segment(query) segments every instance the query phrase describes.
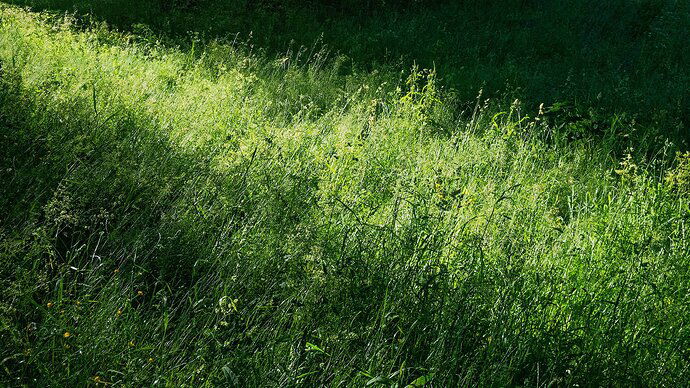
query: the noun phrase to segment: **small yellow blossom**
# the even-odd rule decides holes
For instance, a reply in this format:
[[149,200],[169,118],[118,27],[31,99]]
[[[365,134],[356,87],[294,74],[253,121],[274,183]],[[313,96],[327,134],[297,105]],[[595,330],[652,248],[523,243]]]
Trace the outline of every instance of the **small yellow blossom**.
[[134,340],[131,340],[128,344],[129,347],[134,347],[135,345]]
[[154,359],[153,358],[149,358],[148,361],[148,363],[153,363]]
[[119,273],[119,269],[116,269],[113,271],[115,274]]
[[137,294],[138,296],[142,296],[144,295],[143,291],[139,290],[138,292],[137,290]]
[[48,307],[46,308],[50,308],[54,306],[55,305],[51,302],[48,302],[46,306]]
[[71,337],[71,333],[68,331],[66,331],[63,335],[64,338],[68,338]]
[[120,309],[118,309],[116,314],[118,315],[116,316],[121,316],[122,314],[122,310]]

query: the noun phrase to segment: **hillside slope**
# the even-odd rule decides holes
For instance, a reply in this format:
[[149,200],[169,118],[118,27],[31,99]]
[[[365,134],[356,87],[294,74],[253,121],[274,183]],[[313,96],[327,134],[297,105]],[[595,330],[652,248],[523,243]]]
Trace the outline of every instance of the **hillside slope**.
[[[455,90],[461,107],[471,110],[477,93],[481,88],[486,96],[505,99],[508,103],[518,97],[533,111],[542,103],[549,107],[557,103],[563,120],[579,119],[606,120],[612,115],[623,115],[648,127],[640,144],[654,143],[656,148],[668,138],[687,147],[690,140],[690,46],[687,33],[690,29],[690,2],[678,0],[569,0],[563,1],[503,0],[490,2],[467,0],[310,0],[306,1],[278,0],[112,0],[96,2],[81,0],[7,0],[11,3],[31,6],[37,10],[74,14],[85,20],[103,20],[116,27],[155,40],[188,46],[191,42],[220,38],[248,44],[272,57],[281,58],[303,47],[311,48],[324,46],[341,57],[340,74],[379,70],[386,65],[408,70],[415,62],[423,68],[436,68],[442,84]],[[597,133],[600,129],[589,126],[584,131]]]
[[113,31],[105,23],[81,24],[74,18],[0,7],[0,281],[5,291],[0,298],[1,383],[11,385],[75,386],[97,384],[197,386],[336,385],[529,385],[681,385],[690,379],[690,240],[686,237],[690,211],[690,156],[667,144],[648,157],[634,153],[636,122],[613,115],[599,134],[574,137],[571,128],[540,111],[480,98],[467,114],[457,110],[457,96],[442,88],[433,70],[355,72],[343,76],[338,60],[327,61],[323,50],[276,60],[231,42],[209,41],[186,49]]

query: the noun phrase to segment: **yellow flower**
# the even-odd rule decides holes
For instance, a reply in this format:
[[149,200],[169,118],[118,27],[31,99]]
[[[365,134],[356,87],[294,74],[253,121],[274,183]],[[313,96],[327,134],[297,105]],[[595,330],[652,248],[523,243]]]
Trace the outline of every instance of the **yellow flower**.
[[46,308],[50,308],[54,306],[55,305],[51,302],[48,302],[46,306],[48,307]]
[[64,338],[68,338],[71,337],[71,333],[68,331],[66,331],[63,335]]
[[116,315],[117,313],[117,317],[118,316],[122,315],[122,310],[118,309]]
[[134,347],[135,345],[134,340],[131,340],[128,344],[129,347]]
[[142,296],[144,295],[143,291],[139,290],[138,292],[137,290],[137,294],[138,296]]
[[119,273],[119,269],[116,269],[113,271],[115,274]]
[[154,359],[153,358],[149,358],[148,361],[148,363],[153,363]]

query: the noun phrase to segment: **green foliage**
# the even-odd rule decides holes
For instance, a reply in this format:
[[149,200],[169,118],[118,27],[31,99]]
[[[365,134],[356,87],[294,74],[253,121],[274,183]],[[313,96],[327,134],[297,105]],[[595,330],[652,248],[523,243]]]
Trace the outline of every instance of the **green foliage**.
[[576,123],[571,137],[600,135],[614,115],[636,121],[645,130],[620,135],[645,137],[636,143],[649,145],[650,154],[669,139],[688,148],[687,128],[690,123],[687,107],[690,103],[689,48],[686,35],[690,27],[690,3],[676,0],[616,0],[604,2],[593,0],[544,1],[524,0],[478,1],[354,0],[343,1],[207,0],[192,1],[126,0],[95,1],[73,0],[9,0],[9,2],[60,13],[73,13],[87,20],[103,20],[126,31],[147,31],[153,39],[184,46],[190,45],[189,32],[201,40],[222,38],[235,43],[240,42],[278,58],[296,47],[323,46],[349,59],[341,71],[350,74],[393,66],[397,70],[418,64],[420,68],[434,68],[440,85],[453,90],[465,108],[472,110],[472,101],[478,90],[506,105],[517,98],[533,112],[542,104],[549,107],[560,103],[566,114],[554,115],[566,126]]
[[[191,36],[186,44],[171,45],[144,24],[135,32],[115,32],[104,24],[1,6],[0,11],[0,229],[0,383],[4,385],[79,386],[83,385],[172,386],[346,386],[683,385],[689,380],[690,313],[688,156],[680,153],[673,168],[661,157],[633,151],[663,133],[624,117],[566,105],[545,104],[536,110],[512,97],[510,106],[480,95],[465,112],[466,98],[440,81],[441,69],[408,71],[382,66],[371,72],[357,70],[346,56],[332,56],[319,47],[287,51],[275,58],[245,42]],[[657,3],[650,1],[639,18],[654,18]],[[652,155],[674,154],[675,146],[669,143]],[[176,2],[176,9],[198,7],[194,2]],[[515,7],[539,7],[529,1]]]
[[665,178],[665,182],[672,188],[686,194],[690,193],[690,152],[680,153],[677,154],[677,166],[673,169],[667,172]]

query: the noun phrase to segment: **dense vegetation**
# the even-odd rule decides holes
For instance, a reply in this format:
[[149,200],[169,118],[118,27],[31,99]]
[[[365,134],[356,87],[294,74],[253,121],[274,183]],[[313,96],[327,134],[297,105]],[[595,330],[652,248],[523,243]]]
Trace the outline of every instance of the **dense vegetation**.
[[0,5],[0,379],[1,385],[340,386],[684,385],[690,378],[690,199],[688,5],[680,1],[563,1],[434,2],[414,1],[138,1],[12,0]]
[[688,138],[682,132],[690,123],[687,107],[690,103],[690,47],[687,35],[690,30],[690,2],[678,0],[575,0],[557,1],[523,0],[478,1],[468,0],[188,0],[114,0],[97,2],[82,0],[8,0],[14,4],[31,5],[37,9],[93,15],[121,29],[188,49],[191,43],[219,38],[251,45],[254,52],[263,51],[270,57],[285,57],[307,46],[306,54],[325,45],[331,52],[340,54],[340,74],[365,71],[408,70],[415,62],[422,68],[435,68],[447,88],[452,88],[466,109],[472,110],[477,92],[482,88],[484,97],[504,98],[510,103],[517,97],[535,112],[543,102],[547,107],[558,103],[564,121],[608,121],[613,114],[622,115],[658,129],[645,131],[648,138],[662,144],[665,138]]

